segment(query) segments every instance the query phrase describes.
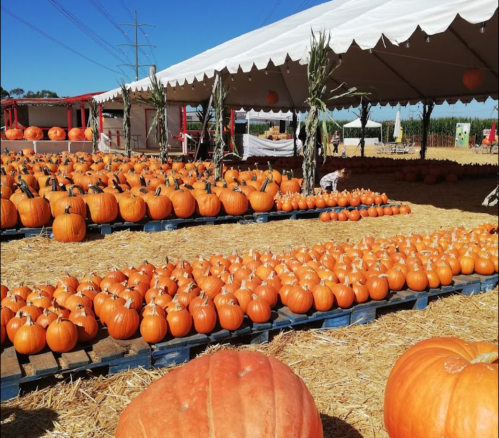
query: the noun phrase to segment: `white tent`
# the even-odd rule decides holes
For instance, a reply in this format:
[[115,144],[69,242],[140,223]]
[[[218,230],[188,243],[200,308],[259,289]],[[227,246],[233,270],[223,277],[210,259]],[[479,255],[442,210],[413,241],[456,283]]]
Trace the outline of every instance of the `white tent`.
[[[226,86],[232,88],[225,105],[233,108],[287,110],[307,111],[306,99],[308,95],[307,66],[311,32],[327,31],[331,34],[331,59],[343,63],[328,86],[331,90],[344,83],[343,88],[356,87],[362,91],[370,92],[371,102],[392,105],[433,101],[437,103],[478,100],[498,97],[498,0],[334,0],[309,9],[234,39],[157,73],[157,77],[167,88],[168,101],[174,105],[196,105],[210,96],[215,75],[220,74]],[[483,83],[471,92],[462,83],[463,74],[471,67],[480,68],[484,74]],[[327,101],[330,108],[358,107],[360,100],[356,96]],[[149,77],[130,84],[133,96],[147,96],[150,83]],[[120,87],[96,97],[98,103],[114,99],[120,95]],[[269,89],[279,94],[279,102],[274,105],[267,104],[266,97]]]
[[[359,139],[355,138],[356,139],[345,139],[345,128],[362,128],[362,123],[360,118],[358,118],[344,125],[343,126],[343,136],[342,136],[344,144],[349,145],[354,144],[358,144]],[[380,128],[380,139],[382,139],[383,130],[382,129],[382,124],[371,120],[368,120],[366,124],[366,128]],[[369,141],[373,139],[366,139],[366,144],[374,143],[374,141]],[[348,140],[354,140],[352,141],[346,141]]]
[[[278,140],[272,140],[255,136],[250,134],[250,124],[252,120],[259,121],[285,121],[289,123],[293,120],[293,112],[274,112],[252,111],[236,111],[236,119],[247,119],[247,132],[243,137],[243,158],[245,161],[248,157],[255,156],[269,156],[290,157],[294,155],[295,147],[295,138]],[[300,130],[299,130],[301,115],[296,113],[298,128],[296,132],[296,137],[298,137]],[[301,150],[302,146],[301,141],[297,140],[297,151]]]

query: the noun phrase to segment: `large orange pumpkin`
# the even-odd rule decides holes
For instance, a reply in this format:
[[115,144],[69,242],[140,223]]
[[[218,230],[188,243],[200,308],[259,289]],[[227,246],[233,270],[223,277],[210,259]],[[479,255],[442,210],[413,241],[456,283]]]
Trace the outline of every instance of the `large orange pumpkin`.
[[418,343],[407,351],[398,359],[389,376],[385,391],[384,416],[386,430],[391,438],[418,438],[441,437],[464,438],[476,437],[485,438],[498,438],[498,346],[482,342],[469,343],[457,338],[432,338]]
[[22,130],[18,129],[7,129],[5,133],[5,135],[6,139],[11,140],[22,140],[23,138],[23,134]]
[[83,129],[79,128],[72,128],[68,133],[68,138],[72,141],[81,141],[85,140],[85,135]]
[[25,130],[24,134],[24,138],[27,140],[35,141],[36,140],[41,140],[43,137],[43,133],[42,129],[39,128],[34,126],[30,126]]
[[53,127],[48,131],[48,135],[50,139],[50,140],[57,141],[65,140],[66,138],[66,133],[63,128],[57,127]]
[[304,382],[286,365],[274,358],[253,351],[220,351],[212,355],[200,357],[158,379],[141,394],[133,400],[121,415],[115,435],[116,438],[154,437],[173,438],[183,436],[191,438],[217,437],[260,438],[265,437],[300,438],[323,438],[321,419],[313,399]]

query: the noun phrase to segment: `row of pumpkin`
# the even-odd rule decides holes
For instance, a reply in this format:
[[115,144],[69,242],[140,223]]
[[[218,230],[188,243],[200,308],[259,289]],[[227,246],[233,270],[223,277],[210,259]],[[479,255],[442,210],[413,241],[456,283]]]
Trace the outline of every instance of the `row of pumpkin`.
[[452,284],[454,276],[473,274],[491,275],[498,272],[498,249],[497,226],[487,224],[468,231],[461,227],[425,235],[395,236],[390,239],[367,237],[357,244],[328,242],[311,248],[303,247],[280,254],[252,250],[242,256],[236,253],[227,257],[216,253],[207,259],[201,257],[191,262],[181,260],[174,264],[169,262],[156,266],[146,262],[136,268],[113,269],[102,276],[92,272],[81,280],[69,275],[60,279],[55,286],[49,284],[30,287],[22,284],[10,290],[2,284],[1,318],[2,344],[7,336],[20,354],[35,354],[43,349],[46,343],[55,352],[70,351],[77,343],[91,341],[98,333],[99,323],[106,326],[110,336],[117,339],[131,338],[138,330],[147,342],[158,343],[169,334],[174,337],[185,337],[193,329],[198,333],[211,333],[218,322],[223,329],[237,330],[243,322],[245,313],[253,323],[265,323],[271,319],[271,309],[286,306],[295,313],[306,313],[310,310],[327,311],[335,307],[344,308],[371,300],[384,300],[389,293],[408,288],[417,292]]
[[[41,128],[34,126],[30,126],[24,130],[13,128],[5,130],[5,138],[8,140],[22,140],[37,141],[44,138],[44,134]],[[92,126],[85,129],[76,127],[69,130],[67,134],[68,139],[72,141],[92,141],[93,131]],[[53,127],[48,130],[47,134],[50,140],[55,141],[61,141],[66,139],[66,130],[59,127]]]

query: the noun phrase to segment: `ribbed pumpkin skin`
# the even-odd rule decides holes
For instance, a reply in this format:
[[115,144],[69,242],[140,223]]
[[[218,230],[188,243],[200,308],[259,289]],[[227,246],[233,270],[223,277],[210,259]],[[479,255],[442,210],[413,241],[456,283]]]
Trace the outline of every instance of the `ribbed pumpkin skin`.
[[386,430],[391,438],[431,438],[435,437],[470,438],[498,438],[498,363],[489,364],[483,363],[473,364],[469,363],[482,353],[499,351],[497,345],[482,343],[469,343],[456,338],[433,338],[418,343],[403,354],[396,363],[390,374],[385,391],[384,416]]
[[121,415],[115,438],[175,438],[179,437],[200,438],[323,438],[321,420],[313,399],[303,381],[286,365],[275,359],[256,352],[220,351],[212,355],[198,358],[160,378],[134,400]]

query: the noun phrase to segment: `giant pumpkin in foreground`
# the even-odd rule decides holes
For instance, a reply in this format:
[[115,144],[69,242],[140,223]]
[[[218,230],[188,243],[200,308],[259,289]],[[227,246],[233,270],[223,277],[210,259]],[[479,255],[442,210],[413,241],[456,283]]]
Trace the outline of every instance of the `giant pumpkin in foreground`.
[[175,438],[179,437],[200,438],[269,438],[323,438],[321,419],[313,399],[303,381],[286,365],[276,359],[252,351],[220,351],[212,355],[200,357],[169,373],[152,384],[149,388],[134,399],[121,415],[115,437],[120,438]]
[[498,346],[481,342],[471,343],[455,338],[433,338],[418,343],[403,354],[396,363],[389,376],[385,392],[384,414],[385,426],[390,438],[498,438]]

